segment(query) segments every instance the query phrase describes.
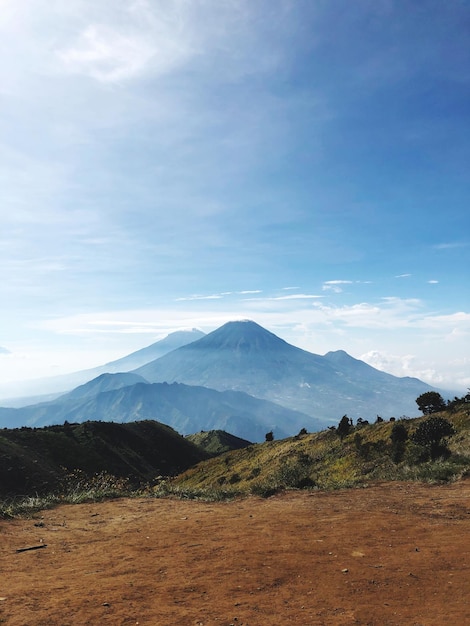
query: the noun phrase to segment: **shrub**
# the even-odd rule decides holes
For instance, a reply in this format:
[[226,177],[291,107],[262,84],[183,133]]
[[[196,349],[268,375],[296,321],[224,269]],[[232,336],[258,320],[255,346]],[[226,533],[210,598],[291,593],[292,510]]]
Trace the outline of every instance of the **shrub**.
[[392,441],[392,459],[394,463],[398,463],[402,461],[405,453],[406,447],[406,442],[408,438],[408,431],[404,424],[400,423],[395,423],[392,429],[390,437]]
[[447,442],[444,438],[452,435],[455,431],[451,423],[446,419],[439,417],[431,417],[420,424],[412,437],[414,442],[428,450],[432,461],[442,456],[449,456],[450,453],[447,447]]

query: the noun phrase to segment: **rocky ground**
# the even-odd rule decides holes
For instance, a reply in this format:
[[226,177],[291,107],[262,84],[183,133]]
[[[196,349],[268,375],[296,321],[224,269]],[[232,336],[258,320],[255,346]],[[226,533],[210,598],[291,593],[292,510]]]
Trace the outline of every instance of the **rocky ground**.
[[[252,497],[227,503],[144,499],[123,499],[93,504],[63,506],[37,514],[35,518],[0,522],[0,624],[11,626],[76,626],[110,624],[117,626],[253,626],[276,625],[303,626],[326,625],[418,626],[470,624],[470,480],[465,480],[446,486],[394,483],[380,484],[361,489],[332,492],[287,492],[265,500]],[[34,550],[16,550],[44,545]]]

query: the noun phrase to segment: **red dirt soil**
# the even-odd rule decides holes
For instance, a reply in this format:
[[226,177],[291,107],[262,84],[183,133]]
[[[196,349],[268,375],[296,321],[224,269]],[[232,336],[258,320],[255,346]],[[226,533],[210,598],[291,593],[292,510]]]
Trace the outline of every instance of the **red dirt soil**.
[[[377,626],[462,626],[470,624],[470,480],[443,486],[397,483],[377,484],[367,488],[329,492],[286,492],[265,500],[252,497],[227,503],[209,503],[163,499],[122,499],[95,504],[67,505],[39,513],[35,518],[0,522],[0,624],[11,626],[76,626],[109,624],[117,626],[274,626],[331,626],[355,624]],[[16,553],[19,549],[47,543],[46,548]]]

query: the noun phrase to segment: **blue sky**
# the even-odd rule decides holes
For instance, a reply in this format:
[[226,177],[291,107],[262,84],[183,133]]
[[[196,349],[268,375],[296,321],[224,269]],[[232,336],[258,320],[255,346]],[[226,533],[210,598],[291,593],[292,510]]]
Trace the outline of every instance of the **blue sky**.
[[2,305],[0,309],[0,373],[4,385],[17,380],[61,373],[98,365],[149,344],[178,329],[198,327],[207,333],[229,320],[251,318],[295,345],[320,354],[338,348],[396,375],[414,375],[438,386],[464,390],[470,385],[469,186],[470,7],[467,2],[368,0],[119,0],[53,2],[42,0],[0,0],[0,254]]

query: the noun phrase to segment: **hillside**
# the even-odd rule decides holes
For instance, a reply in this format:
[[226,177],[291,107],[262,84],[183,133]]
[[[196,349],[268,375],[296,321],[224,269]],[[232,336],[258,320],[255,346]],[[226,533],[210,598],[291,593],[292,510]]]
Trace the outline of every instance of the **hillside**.
[[[447,411],[435,415],[447,420],[454,426],[455,434],[448,438],[450,456],[431,462],[425,449],[412,441],[413,434],[427,417],[355,426],[342,440],[335,429],[329,429],[318,433],[302,434],[286,439],[254,445],[210,459],[186,471],[171,482],[175,490],[208,492],[220,490],[236,493],[249,493],[268,495],[282,488],[305,488],[327,489],[356,486],[378,480],[418,480],[445,481],[470,473],[470,410],[466,407],[453,412]],[[399,450],[391,438],[393,430],[397,425],[406,429],[408,437]]]
[[135,485],[153,480],[159,475],[173,475],[208,457],[207,453],[184,438],[167,426],[154,421],[142,421],[137,423],[121,424],[98,422],[89,422],[82,424],[68,424],[40,429],[23,428],[19,429],[4,429],[0,431],[0,497],[11,495],[16,496],[50,492],[59,488],[67,475],[79,469],[88,478],[101,472],[128,479]]
[[200,447],[210,454],[216,456],[232,450],[242,449],[252,445],[252,442],[235,436],[225,431],[219,430],[214,430],[210,431],[202,431],[185,437],[191,442]]

